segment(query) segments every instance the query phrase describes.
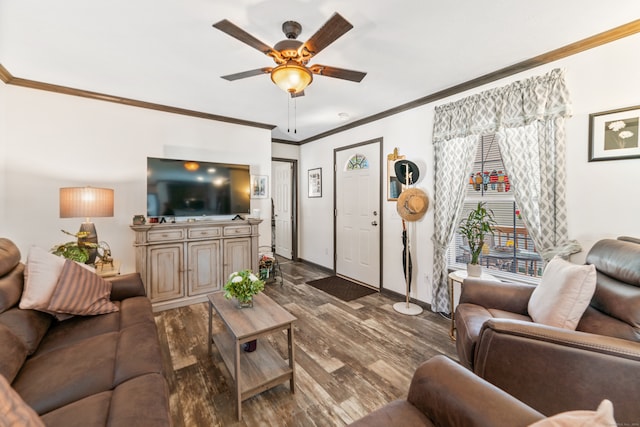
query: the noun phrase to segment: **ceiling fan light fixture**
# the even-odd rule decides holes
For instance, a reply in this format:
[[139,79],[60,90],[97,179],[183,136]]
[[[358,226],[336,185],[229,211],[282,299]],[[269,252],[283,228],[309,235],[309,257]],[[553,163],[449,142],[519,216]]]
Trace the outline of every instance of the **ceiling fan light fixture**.
[[271,71],[271,80],[279,87],[286,92],[291,93],[297,93],[302,91],[313,81],[312,73],[305,67],[293,62],[289,62],[278,66]]

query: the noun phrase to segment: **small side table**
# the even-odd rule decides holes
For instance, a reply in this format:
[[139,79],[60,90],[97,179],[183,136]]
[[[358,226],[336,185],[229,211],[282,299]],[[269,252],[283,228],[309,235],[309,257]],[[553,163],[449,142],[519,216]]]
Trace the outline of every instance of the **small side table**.
[[[456,340],[455,333],[454,335],[455,327],[454,297],[454,282],[458,283],[462,286],[463,282],[468,276],[467,270],[456,270],[449,273],[448,278],[449,291],[450,307],[451,323],[450,328],[450,338],[454,341]],[[494,276],[483,271],[478,279],[486,280],[499,281],[499,279]]]
[[103,278],[107,278],[117,276],[120,274],[120,261],[114,259],[112,264],[101,264],[103,263],[96,264],[96,268],[95,273],[99,276]]
[[[242,402],[250,397],[288,381],[291,393],[295,392],[294,322],[298,319],[263,293],[255,294],[252,308],[238,308],[236,300],[227,300],[222,292],[208,294],[209,311],[208,350],[212,356],[212,344],[215,344],[234,382],[238,421],[242,419]],[[259,341],[254,352],[240,351],[244,344],[270,334],[279,334],[287,330],[288,344],[288,357],[284,357],[266,339]],[[213,326],[213,310],[226,327],[214,333]]]

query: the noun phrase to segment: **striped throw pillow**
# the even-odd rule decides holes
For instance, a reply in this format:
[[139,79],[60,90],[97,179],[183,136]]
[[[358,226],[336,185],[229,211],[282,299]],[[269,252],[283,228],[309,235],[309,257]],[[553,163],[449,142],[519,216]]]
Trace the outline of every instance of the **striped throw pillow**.
[[19,394],[10,386],[4,376],[0,375],[0,426],[40,427],[46,427],[35,411],[23,401]]
[[103,314],[118,311],[118,307],[110,301],[111,283],[103,279],[94,273],[83,268],[73,261],[66,260],[63,268],[49,303],[47,310],[57,313],[61,313],[77,315],[90,315]]

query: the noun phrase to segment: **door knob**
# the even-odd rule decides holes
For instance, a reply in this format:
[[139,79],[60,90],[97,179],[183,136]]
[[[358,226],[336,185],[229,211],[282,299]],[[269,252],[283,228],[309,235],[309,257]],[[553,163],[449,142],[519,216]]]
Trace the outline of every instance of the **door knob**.
[[377,226],[378,225],[376,221],[375,220],[371,222],[372,227],[373,226]]

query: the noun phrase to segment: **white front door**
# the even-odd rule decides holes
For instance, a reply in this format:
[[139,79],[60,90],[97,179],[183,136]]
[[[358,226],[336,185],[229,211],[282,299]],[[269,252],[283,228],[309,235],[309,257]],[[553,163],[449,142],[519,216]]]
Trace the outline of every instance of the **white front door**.
[[376,288],[380,288],[380,226],[381,222],[380,211],[381,196],[380,159],[380,140],[375,142],[336,151],[335,157],[336,201],[336,273]]
[[274,210],[275,244],[275,253],[287,259],[292,259],[293,252],[292,247],[292,226],[293,222],[292,185],[292,174],[293,162],[272,161],[272,174],[274,178],[273,197]]

